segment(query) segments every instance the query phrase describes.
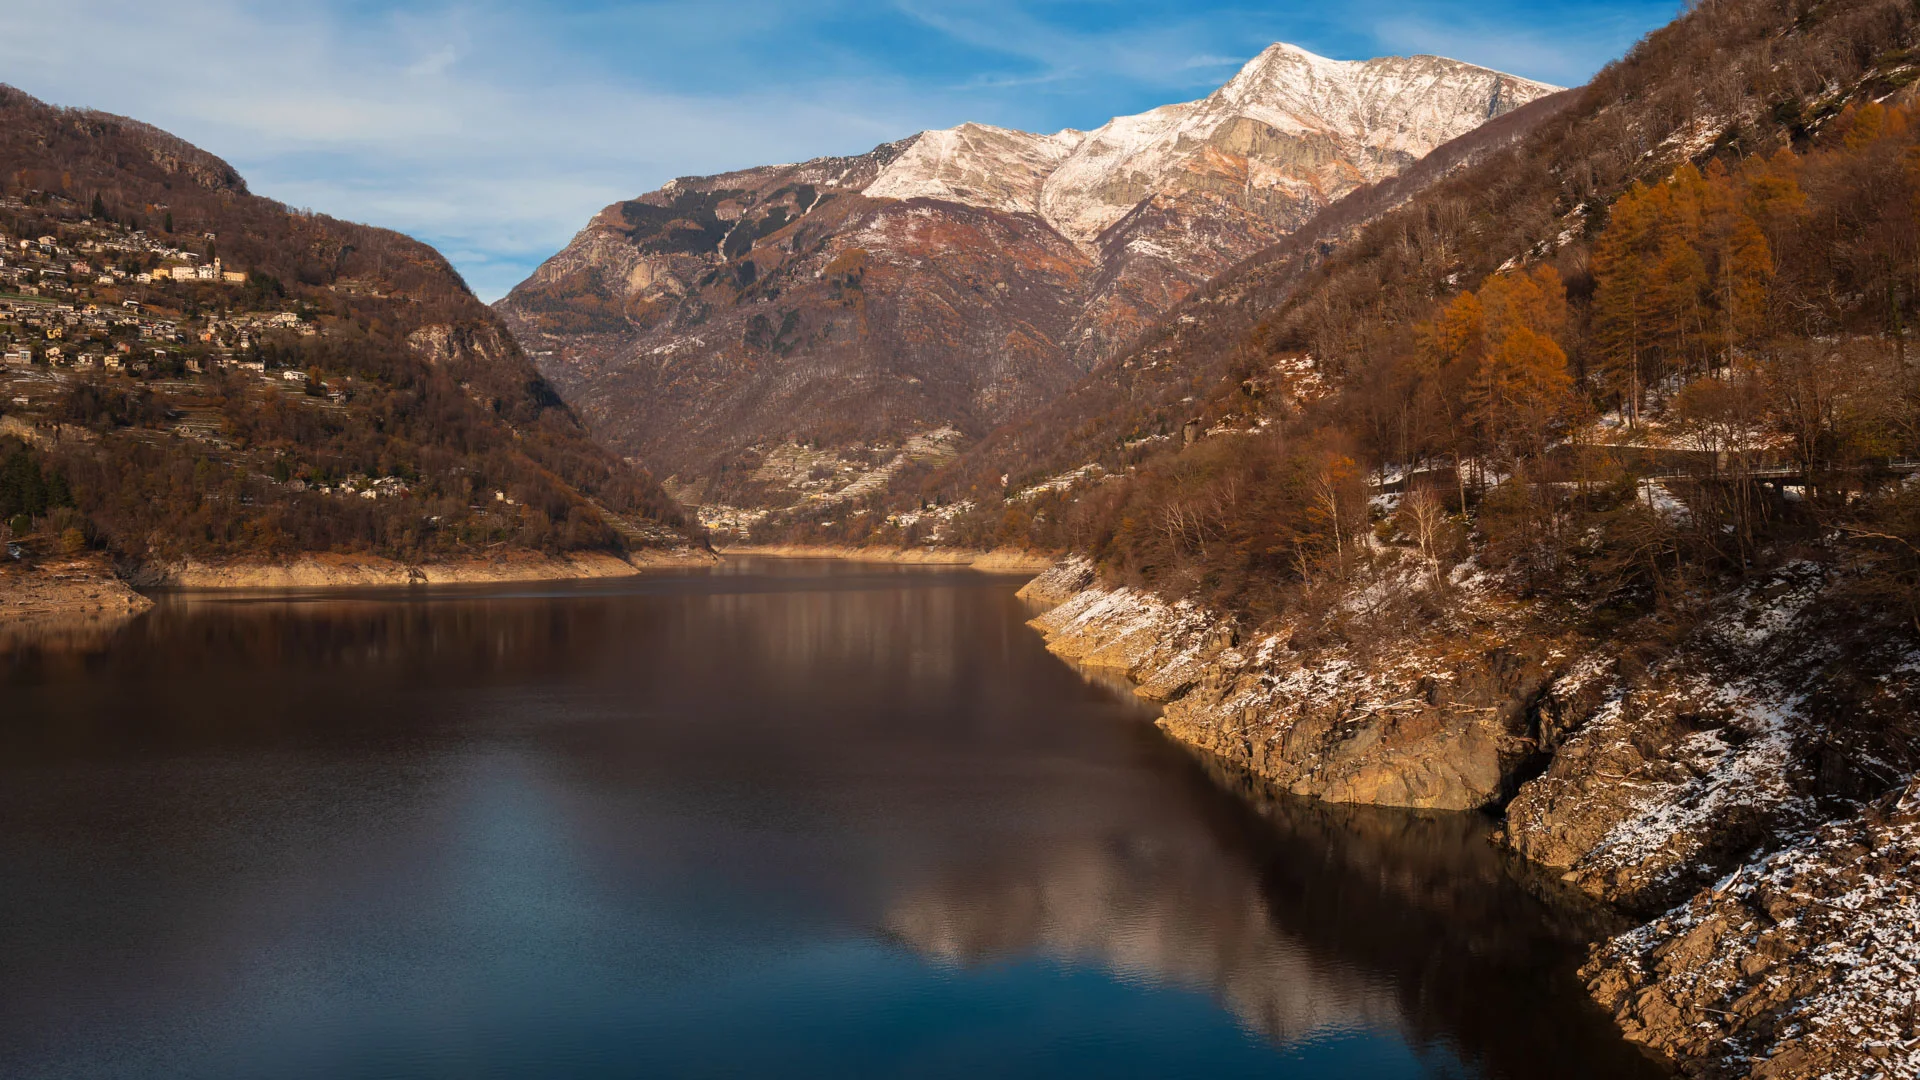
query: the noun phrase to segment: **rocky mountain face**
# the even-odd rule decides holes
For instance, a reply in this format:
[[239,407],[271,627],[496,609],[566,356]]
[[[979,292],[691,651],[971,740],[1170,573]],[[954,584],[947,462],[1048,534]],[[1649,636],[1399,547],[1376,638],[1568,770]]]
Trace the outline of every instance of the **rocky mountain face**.
[[891,455],[915,433],[950,427],[969,438],[1052,399],[1207,280],[1291,232],[1350,190],[1396,175],[1435,148],[1554,89],[1465,63],[1426,56],[1342,63],[1276,44],[1208,98],[1116,119],[1096,130],[1039,135],[972,124],[917,135],[866,154],[680,181],[607,209],[497,307],[536,360],[609,444],[676,478],[695,501],[784,506],[800,494],[763,470],[767,454],[784,444]]

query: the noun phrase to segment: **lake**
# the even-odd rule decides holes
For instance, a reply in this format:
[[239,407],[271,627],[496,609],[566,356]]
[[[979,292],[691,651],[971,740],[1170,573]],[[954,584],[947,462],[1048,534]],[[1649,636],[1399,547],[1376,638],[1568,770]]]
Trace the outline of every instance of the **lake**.
[[1165,740],[1140,704],[1048,655],[1014,592],[1021,580],[963,570],[755,560],[611,583],[367,594],[161,597],[157,609],[112,633],[0,651],[0,1077],[1266,1076],[1271,1077],[1627,1077],[1657,1075],[1588,1002],[1572,972],[1582,954],[1580,920],[1533,897],[1485,837],[1486,819],[1345,809],[1265,794]]

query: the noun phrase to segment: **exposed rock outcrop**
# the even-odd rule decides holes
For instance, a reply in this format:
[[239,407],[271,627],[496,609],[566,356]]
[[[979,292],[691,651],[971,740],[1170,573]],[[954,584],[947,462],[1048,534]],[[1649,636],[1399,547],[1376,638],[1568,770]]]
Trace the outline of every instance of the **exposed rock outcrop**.
[[1910,1080],[1920,1073],[1920,789],[1920,779],[1855,815],[1821,827],[1772,854],[1755,859],[1667,915],[1604,945],[1584,970],[1596,998],[1613,1011],[1630,1037],[1686,1063],[1689,1075],[1717,1078],[1857,1077],[1863,1080]]
[[[1176,739],[1217,755],[1293,793],[1335,802],[1463,811],[1494,805],[1510,795],[1520,770],[1538,750],[1531,705],[1567,650],[1524,612],[1464,583],[1453,611],[1421,632],[1393,642],[1391,654],[1367,655],[1349,643],[1311,644],[1297,639],[1293,626],[1244,635],[1234,623],[1189,602],[1168,603],[1138,589],[1091,587],[1070,595],[1034,620],[1055,652],[1080,664],[1122,671],[1137,685],[1137,693],[1164,706],[1159,725]],[[1069,583],[1090,573],[1084,564],[1066,563],[1029,586],[1024,595],[1037,601],[1057,601]]]
[[[1794,563],[1720,598],[1686,634],[1582,636],[1480,579],[1457,571],[1444,608],[1422,625],[1371,642],[1312,643],[1293,625],[1249,634],[1203,607],[1097,582],[1091,564],[1071,559],[1040,576],[1022,593],[1047,610],[1034,620],[1055,652],[1082,664],[1125,672],[1139,695],[1164,703],[1160,726],[1172,736],[1294,793],[1336,802],[1459,809],[1507,804],[1503,832],[1508,849],[1616,912],[1648,921],[1597,946],[1582,976],[1631,1038],[1674,1060],[1688,1076],[1766,1078],[1920,1076],[1920,762],[1920,650],[1905,629],[1858,617],[1844,570]],[[1352,587],[1340,603],[1357,610],[1413,588],[1389,574]]]
[[1856,805],[1897,785],[1920,764],[1912,717],[1920,704],[1914,647],[1906,636],[1855,618],[1837,596],[1846,581],[1810,564],[1798,563],[1723,598],[1697,628],[1632,678],[1602,650],[1571,666],[1556,684],[1560,728],[1571,728],[1544,774],[1523,787],[1508,809],[1507,835],[1514,848],[1583,890],[1629,911],[1649,915],[1681,902],[1749,857],[1830,816],[1834,807]]
[[127,586],[105,560],[94,555],[19,563],[0,558],[0,624],[14,630],[28,623],[121,621],[151,608],[152,602]]

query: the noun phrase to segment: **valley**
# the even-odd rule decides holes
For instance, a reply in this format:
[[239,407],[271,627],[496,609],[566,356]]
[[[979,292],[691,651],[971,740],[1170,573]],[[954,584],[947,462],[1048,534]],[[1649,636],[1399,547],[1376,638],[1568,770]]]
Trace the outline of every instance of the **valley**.
[[[259,199],[228,165],[138,122],[0,93],[0,337],[1,625],[50,627],[0,639],[49,746],[83,668],[165,683],[173,660],[244,674],[255,659],[298,681],[335,663],[405,699],[413,671],[450,686],[412,738],[459,784],[402,813],[464,872],[491,880],[525,821],[550,876],[518,882],[587,940],[599,917],[667,956],[701,933],[709,900],[823,966],[742,980],[781,1002],[852,971],[838,1049],[892,1045],[862,1018],[896,986],[932,1001],[942,1039],[970,1005],[1077,1008],[1138,978],[1136,1007],[1224,1068],[1298,1050],[1330,1068],[1425,1076],[1424,1052],[1479,1078],[1573,1069],[1725,1080],[1919,1080],[1920,494],[1920,13],[1904,0],[1723,0],[1691,7],[1571,91],[1434,55],[1335,61],[1276,42],[1207,96],[1048,135],[966,122],[838,156],[683,179],[608,206],[496,305],[482,305],[439,252],[408,238]],[[1350,897],[1403,934],[1383,953],[1335,909]],[[629,1019],[633,993],[663,993],[651,970],[638,991],[616,970],[593,1008]],[[1094,1009],[1079,1068],[1132,1037]],[[550,1032],[513,1007],[516,1052],[550,1053]],[[462,892],[476,926],[521,918]],[[404,1044],[454,1054],[431,1027],[406,1026]],[[1108,816],[1087,837],[1066,791]],[[1482,979],[1505,1012],[1467,1015]],[[231,714],[221,752],[259,737]],[[697,1054],[779,1059],[708,1039]],[[973,965],[1001,957],[1020,974],[1010,985]],[[769,962],[751,934],[725,955]],[[59,760],[112,787],[80,751]],[[1444,944],[1458,917],[1474,947]]]

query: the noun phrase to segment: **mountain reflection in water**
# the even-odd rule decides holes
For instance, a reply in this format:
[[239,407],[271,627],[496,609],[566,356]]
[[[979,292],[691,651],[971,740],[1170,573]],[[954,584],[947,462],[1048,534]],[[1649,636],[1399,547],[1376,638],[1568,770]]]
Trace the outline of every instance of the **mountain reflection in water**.
[[0,1076],[799,1075],[1162,1075],[1623,1077],[1652,1071],[1610,1031],[1571,977],[1580,929],[1514,884],[1476,819],[1347,810],[1262,794],[1166,742],[1141,709],[1046,655],[1012,593],[1017,581],[945,570],[748,561],[701,573],[579,586],[353,596],[168,597],[154,612],[104,637],[13,643],[0,667]]

